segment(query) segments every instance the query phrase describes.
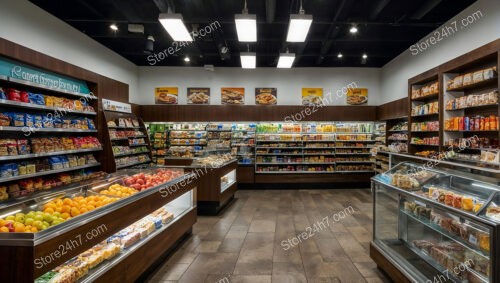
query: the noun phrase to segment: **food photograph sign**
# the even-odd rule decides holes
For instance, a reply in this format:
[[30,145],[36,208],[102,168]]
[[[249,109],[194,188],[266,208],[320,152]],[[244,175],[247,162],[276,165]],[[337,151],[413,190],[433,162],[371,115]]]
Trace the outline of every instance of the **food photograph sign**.
[[158,104],[178,104],[178,87],[159,87],[155,88],[155,103]]
[[359,105],[366,104],[368,100],[368,89],[366,88],[348,88],[346,99],[347,104],[352,105]]
[[240,105],[244,104],[244,99],[245,89],[243,88],[223,87],[225,88],[221,88],[221,103],[224,104],[235,104]]
[[302,105],[310,106],[314,105],[318,105],[322,104],[323,90],[323,88],[302,88]]
[[276,105],[277,103],[277,88],[255,88],[255,101],[257,105]]
[[200,88],[190,87],[192,88],[187,88],[187,103],[190,104],[210,104],[210,88]]

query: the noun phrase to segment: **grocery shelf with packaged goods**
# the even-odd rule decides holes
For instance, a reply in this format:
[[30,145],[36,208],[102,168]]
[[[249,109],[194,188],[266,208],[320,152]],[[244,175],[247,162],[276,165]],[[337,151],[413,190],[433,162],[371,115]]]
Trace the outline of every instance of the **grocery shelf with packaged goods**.
[[[163,169],[154,168],[146,170],[129,170],[102,177],[86,184],[71,186],[63,191],[48,193],[41,197],[30,197],[5,205],[0,208],[2,226],[0,236],[0,248],[7,258],[0,268],[4,275],[5,282],[32,282],[41,276],[61,280],[90,282],[113,276],[115,280],[125,277],[122,281],[133,281],[169,248],[183,235],[189,232],[196,219],[196,209],[195,205],[197,180],[192,173],[186,173],[180,168]],[[145,259],[144,249],[155,251]],[[139,268],[130,268],[130,262],[136,262]],[[164,237],[167,233],[172,237]],[[75,262],[72,258],[79,258]],[[25,256],[15,257],[20,254]]]
[[233,130],[232,131],[231,146],[233,151],[236,155],[238,160],[238,165],[253,165],[255,160],[255,142],[256,122],[239,122],[232,125]]
[[165,157],[167,156],[168,148],[168,131],[172,128],[172,124],[164,123],[145,123],[146,127],[150,136],[152,153],[152,161],[158,165],[165,165],[166,161]]
[[[66,185],[94,177],[100,174],[99,170],[101,166],[99,153],[102,149],[101,143],[97,137],[96,121],[97,97],[90,91],[95,89],[95,84],[60,76],[61,81],[69,80],[80,87],[81,92],[71,92],[63,89],[53,88],[12,77],[2,76],[0,80],[0,170],[0,202],[9,203],[18,199],[33,195],[40,195],[49,191],[55,191]],[[0,56],[0,61],[14,62]],[[26,67],[28,71],[35,71]]]
[[370,158],[369,150],[375,141],[373,137],[373,122],[313,122],[291,123],[270,122],[257,124],[256,143],[256,153],[255,174],[264,174],[303,173],[365,172],[373,171],[373,162]]
[[499,133],[499,122],[500,110],[498,100],[498,89],[499,85],[498,76],[498,51],[486,53],[480,56],[468,58],[448,67],[443,69],[444,98],[443,115],[443,147],[454,153],[449,159],[453,161],[475,163],[481,166],[496,167],[500,164]]
[[453,170],[441,168],[444,164],[439,164],[432,168],[422,167],[420,157],[404,156],[408,161],[401,162],[384,174],[380,174],[372,178],[372,188],[374,192],[374,238],[370,248],[370,254],[379,266],[392,276],[397,273],[403,274],[408,280],[422,282],[432,281],[448,271],[449,277],[457,282],[498,282],[500,274],[497,272],[499,247],[495,244],[499,239],[500,213],[498,207],[500,200],[498,196],[500,189],[497,185],[500,171],[496,173],[496,178],[479,177],[491,175],[487,168],[475,168],[474,174],[469,173],[471,169],[461,164]]
[[184,158],[192,160],[194,157],[202,155],[207,145],[207,133],[206,129],[207,123],[199,122],[201,123],[188,122],[184,123],[173,123],[172,127],[169,132],[168,142],[169,146],[167,154],[167,158]]
[[409,79],[409,104],[408,132],[407,136],[408,142],[408,152],[419,155],[428,156],[435,154],[440,151],[441,132],[439,131],[440,127],[440,118],[441,116],[440,105],[442,105],[442,94],[439,80],[438,69],[435,68],[415,77]]
[[387,132],[386,125],[387,127],[386,122],[375,122],[374,129],[374,138],[376,141],[375,145],[386,145],[387,142],[386,141],[388,137],[386,135],[386,130]]
[[[113,162],[108,163],[110,168],[106,168],[106,171],[111,172],[130,167],[143,167],[148,166],[152,163],[151,147],[148,132],[143,122],[131,112],[129,104],[122,103],[106,100],[104,107],[104,115],[106,123],[107,131],[109,138],[109,148]],[[124,109],[113,107],[113,104],[126,106]]]
[[235,154],[231,148],[232,132],[232,123],[216,122],[211,122],[206,126],[207,136],[207,145],[205,151],[208,151],[213,154],[224,154],[231,153]]

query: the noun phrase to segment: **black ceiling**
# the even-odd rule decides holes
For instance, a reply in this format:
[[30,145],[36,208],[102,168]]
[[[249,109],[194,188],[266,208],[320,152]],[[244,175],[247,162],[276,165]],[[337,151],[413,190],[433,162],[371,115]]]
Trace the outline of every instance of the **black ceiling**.
[[[303,0],[303,6],[307,14],[313,14],[313,23],[305,43],[285,43],[289,15],[298,13],[300,0],[248,0],[248,9],[250,14],[256,14],[258,23],[257,43],[245,44],[238,42],[234,20],[234,14],[240,14],[245,0],[88,0],[30,0],[35,4],[52,14],[138,65],[149,66],[153,61],[144,52],[148,34],[155,37],[154,52],[156,53],[172,46],[172,40],[158,21],[158,15],[170,6],[177,13],[181,13],[190,32],[193,24],[203,28],[217,20],[221,26],[203,37],[196,38],[195,42],[185,47],[180,47],[178,52],[161,61],[157,61],[156,65],[173,66],[201,66],[208,64],[219,66],[240,67],[239,52],[249,50],[257,53],[257,67],[275,67],[280,52],[288,50],[297,54],[294,67],[381,67],[423,37],[474,2],[471,0]],[[127,28],[128,23],[144,25],[145,34],[128,33]],[[222,61],[219,50],[221,45],[226,45],[229,49],[231,57]],[[354,22],[360,31],[355,35],[349,34],[349,29]],[[120,29],[114,33],[109,27],[114,22]],[[362,64],[361,55],[365,52],[368,56],[366,63]],[[190,56],[191,62],[187,63],[183,60],[186,55]],[[336,58],[339,52],[343,53],[343,59]]]

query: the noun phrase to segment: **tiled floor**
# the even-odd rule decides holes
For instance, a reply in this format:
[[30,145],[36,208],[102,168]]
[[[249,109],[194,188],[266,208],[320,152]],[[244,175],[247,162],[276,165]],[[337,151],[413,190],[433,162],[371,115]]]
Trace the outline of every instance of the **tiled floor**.
[[[348,189],[350,190],[287,190],[265,191],[239,191],[236,196],[237,200],[218,217],[199,217],[193,228],[193,234],[151,278],[150,282],[212,282],[249,282],[253,283],[280,282],[340,282],[344,283],[365,282],[389,282],[377,268],[369,256],[369,243],[372,236],[372,204],[370,190]],[[352,205],[353,210],[345,209]]]

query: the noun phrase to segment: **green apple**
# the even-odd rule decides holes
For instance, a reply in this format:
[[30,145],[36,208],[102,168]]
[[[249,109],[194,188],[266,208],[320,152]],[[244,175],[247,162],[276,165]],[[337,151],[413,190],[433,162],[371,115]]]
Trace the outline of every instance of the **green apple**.
[[43,226],[43,225],[42,221],[36,220],[34,221],[32,226],[36,227],[38,230],[41,230]]
[[44,214],[43,218],[44,222],[46,222],[51,223],[53,220],[54,219],[53,216],[52,216],[49,214]]
[[25,219],[24,213],[23,215],[17,215],[16,213],[15,221],[17,222],[24,223]]
[[43,217],[43,215],[37,214],[34,219],[41,222],[44,220]]
[[33,218],[29,217],[27,219],[26,217],[24,224],[27,225],[32,225],[35,220]]
[[61,214],[62,213],[55,211],[57,212],[55,212],[51,215],[54,216],[56,218],[60,218]]
[[10,215],[5,218],[6,220],[10,220],[15,221],[15,216],[14,215]]

